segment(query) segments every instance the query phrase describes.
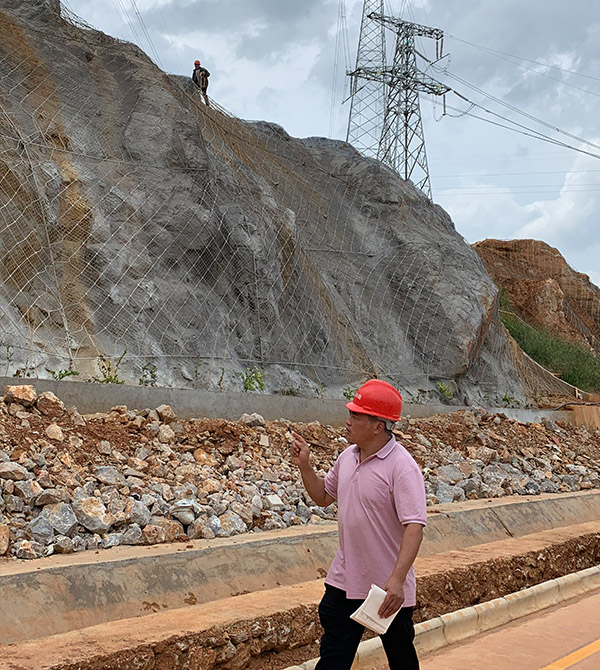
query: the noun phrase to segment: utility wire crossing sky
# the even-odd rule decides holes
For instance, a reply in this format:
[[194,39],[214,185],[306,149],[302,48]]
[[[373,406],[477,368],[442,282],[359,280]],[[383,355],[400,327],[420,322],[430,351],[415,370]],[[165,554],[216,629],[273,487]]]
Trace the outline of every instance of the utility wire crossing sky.
[[[566,3],[562,0],[504,0],[500,3],[471,0],[450,3],[445,0],[386,1],[386,14],[444,30],[444,59],[437,64],[420,59],[420,68],[455,91],[448,94],[445,115],[439,98],[420,96],[433,200],[449,212],[459,232],[470,242],[488,238],[534,238],[555,246],[575,269],[589,275],[596,285],[600,285],[600,56],[600,6],[593,0]],[[106,34],[137,43],[164,71],[190,76],[196,58],[211,71],[209,95],[239,118],[276,122],[295,137],[318,136],[345,139],[349,113],[347,71],[354,68],[363,0],[142,0],[63,0],[64,7]],[[436,61],[424,40],[418,50],[431,61]],[[395,35],[388,30],[386,39],[390,55]]]

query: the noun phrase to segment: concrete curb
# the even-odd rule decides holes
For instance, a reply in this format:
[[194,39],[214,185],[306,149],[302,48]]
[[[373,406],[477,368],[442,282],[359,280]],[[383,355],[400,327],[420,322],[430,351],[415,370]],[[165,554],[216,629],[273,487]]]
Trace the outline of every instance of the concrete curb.
[[[489,630],[591,591],[600,588],[600,566],[595,566],[576,573],[572,573],[493,600],[453,612],[416,624],[415,629],[415,646],[420,654],[428,653],[475,635]],[[385,665],[386,660],[379,636],[360,643],[352,670],[371,670]],[[285,670],[314,670],[318,659],[312,659],[300,665],[287,668]]]
[[[38,394],[44,391],[52,391],[68,406],[75,405],[81,413],[107,412],[115,405],[125,404],[131,409],[152,408],[169,403],[180,418],[209,417],[237,421],[242,413],[258,412],[267,420],[276,420],[284,416],[290,421],[308,422],[315,421],[340,426],[345,424],[348,414],[341,392],[339,399],[284,396],[274,394],[208,391],[186,388],[150,387],[135,385],[136,381],[119,384],[98,384],[81,381],[28,378],[24,380],[0,375],[0,392],[5,386],[23,383],[34,386]],[[501,413],[508,417],[527,423],[539,422],[543,417],[568,422],[573,421],[573,412],[566,410],[532,410],[490,407],[488,411],[492,414]],[[403,409],[404,418],[420,418],[472,409],[468,406],[436,404],[419,404],[406,402]]]

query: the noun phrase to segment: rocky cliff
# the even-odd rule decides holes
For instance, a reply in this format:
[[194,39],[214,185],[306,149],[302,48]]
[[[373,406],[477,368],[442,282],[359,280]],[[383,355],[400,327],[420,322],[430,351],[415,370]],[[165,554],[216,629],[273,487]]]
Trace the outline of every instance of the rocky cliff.
[[473,245],[493,280],[503,288],[513,309],[526,321],[571,342],[577,343],[600,354],[600,289],[592,283],[587,275],[573,271],[558,250],[543,242],[529,239],[523,240],[502,241],[488,239]]
[[315,138],[295,139],[274,124],[236,120],[215,104],[205,107],[188,79],[164,74],[139,49],[65,18],[56,0],[3,0],[0,4],[0,281],[0,344],[5,355],[4,374],[63,376],[72,370],[85,377],[208,388],[242,388],[250,373],[263,375],[268,390],[292,393],[338,389],[374,375],[385,377],[411,395],[436,394],[442,382],[457,401],[485,400],[504,393],[523,398],[524,393],[497,310],[497,291],[478,256],[458,234],[447,214],[383,165],[362,157],[346,143]]

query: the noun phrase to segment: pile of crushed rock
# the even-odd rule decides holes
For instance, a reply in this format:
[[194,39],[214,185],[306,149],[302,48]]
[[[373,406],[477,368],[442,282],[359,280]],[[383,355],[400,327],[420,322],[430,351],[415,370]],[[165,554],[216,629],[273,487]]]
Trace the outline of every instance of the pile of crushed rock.
[[[310,441],[316,467],[325,472],[347,445],[343,429],[314,423],[266,422],[257,414],[243,415],[238,422],[210,419],[179,420],[169,405],[135,411],[119,405],[107,413],[82,416],[75,407],[68,409],[51,391],[37,395],[32,386],[7,386],[0,404],[0,555],[25,559],[84,550],[219,537],[336,519],[335,505],[319,509],[307,496],[288,453],[288,425]],[[528,425],[479,408],[425,419],[403,419],[396,434],[423,469],[429,504],[520,494],[572,492],[600,487],[600,430],[590,434],[585,428],[545,421]]]

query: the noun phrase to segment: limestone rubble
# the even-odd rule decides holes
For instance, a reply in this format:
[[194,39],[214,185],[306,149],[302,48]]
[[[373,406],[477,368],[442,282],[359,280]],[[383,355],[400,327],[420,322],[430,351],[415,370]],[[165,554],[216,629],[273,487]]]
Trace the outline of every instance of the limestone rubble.
[[[37,396],[32,386],[8,386],[0,403],[0,555],[31,559],[51,554],[106,548],[123,544],[137,545],[220,537],[335,519],[335,506],[319,509],[306,496],[295,467],[288,456],[287,428],[289,424],[312,444],[314,463],[325,472],[347,444],[343,429],[314,423],[264,422],[259,415],[244,415],[238,422],[200,418],[180,421],[170,406],[136,410],[119,405],[107,413],[81,416],[75,408],[66,409],[60,399],[48,391]],[[586,428],[548,421],[526,424],[479,409],[421,419],[403,419],[396,434],[423,468],[429,504],[514,494],[531,495],[585,490],[600,487],[600,431],[588,432]]]

